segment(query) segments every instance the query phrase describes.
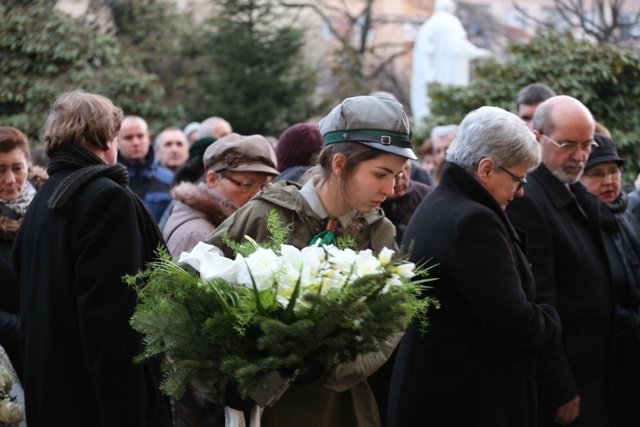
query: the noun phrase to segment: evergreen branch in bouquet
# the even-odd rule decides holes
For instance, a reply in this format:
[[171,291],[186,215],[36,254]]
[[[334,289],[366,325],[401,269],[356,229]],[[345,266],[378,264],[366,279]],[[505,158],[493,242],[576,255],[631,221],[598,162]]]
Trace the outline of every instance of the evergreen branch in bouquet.
[[267,242],[261,242],[259,246],[253,239],[247,236],[240,242],[233,241],[226,233],[223,237],[223,243],[231,249],[234,254],[239,254],[245,257],[254,252],[259,247],[276,251],[279,250],[280,246],[286,242],[292,228],[292,224],[285,225],[274,208],[267,213],[267,229],[270,236]]
[[219,325],[228,325],[230,317],[234,319],[239,315],[230,309],[239,296],[225,281],[217,280],[212,283],[201,283],[199,277],[183,268],[174,261],[166,251],[158,251],[156,260],[135,275],[124,276],[124,280],[137,291],[140,300],[130,321],[131,326],[143,335],[144,350],[133,359],[138,363],[164,354],[163,369],[165,373],[162,389],[164,393],[178,397],[184,392],[184,385],[198,376],[199,373],[212,371],[210,364],[204,362],[214,353],[217,345],[224,345],[235,338],[229,336]]
[[[289,323],[293,320],[294,314],[294,309],[298,300],[300,294],[302,279],[302,274],[300,274],[296,283],[290,300],[282,315],[282,319],[284,323]],[[320,292],[320,290],[317,291]]]

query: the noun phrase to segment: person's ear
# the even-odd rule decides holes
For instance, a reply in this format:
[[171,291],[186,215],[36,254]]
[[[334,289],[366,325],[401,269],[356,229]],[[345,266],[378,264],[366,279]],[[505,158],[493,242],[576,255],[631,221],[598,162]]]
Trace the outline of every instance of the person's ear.
[[345,155],[342,153],[337,153],[333,156],[332,161],[332,170],[337,176],[341,177],[343,173],[346,163],[347,160]]
[[211,189],[213,189],[217,187],[219,182],[217,178],[217,174],[213,171],[207,171],[206,176],[206,180],[207,186]]
[[536,139],[538,142],[539,144],[541,141],[542,135],[540,131],[538,130],[533,130],[534,136],[535,134]]
[[481,159],[477,167],[476,174],[480,182],[484,183],[490,176],[494,171],[495,166],[495,162],[490,158],[486,157]]

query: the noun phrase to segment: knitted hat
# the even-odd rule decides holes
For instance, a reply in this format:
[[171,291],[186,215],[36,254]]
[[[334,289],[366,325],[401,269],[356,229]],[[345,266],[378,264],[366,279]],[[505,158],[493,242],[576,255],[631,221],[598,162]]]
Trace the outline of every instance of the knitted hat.
[[372,96],[358,96],[345,99],[317,124],[323,136],[325,146],[342,142],[357,142],[375,149],[415,160],[417,159],[412,149],[411,140],[411,132],[408,118],[401,103],[389,98]]
[[585,169],[604,163],[613,162],[620,166],[624,165],[625,160],[619,157],[615,146],[612,140],[604,135],[595,132],[594,139],[598,145],[598,146],[593,149],[588,158]]
[[304,123],[298,123],[287,128],[282,134],[279,139],[275,150],[278,163],[278,170],[282,172],[287,169],[296,166],[306,166],[311,165],[312,158],[316,153],[320,151],[323,145],[323,139],[319,129],[316,125]]
[[215,172],[225,171],[246,172],[259,172],[278,175],[276,155],[271,145],[265,137],[258,135],[243,136],[236,133],[232,133],[211,144],[205,151],[203,160],[205,169],[211,169]]
[[188,162],[190,165],[201,166],[203,163],[203,156],[207,148],[217,140],[213,137],[203,137],[193,142],[189,149],[189,158]]

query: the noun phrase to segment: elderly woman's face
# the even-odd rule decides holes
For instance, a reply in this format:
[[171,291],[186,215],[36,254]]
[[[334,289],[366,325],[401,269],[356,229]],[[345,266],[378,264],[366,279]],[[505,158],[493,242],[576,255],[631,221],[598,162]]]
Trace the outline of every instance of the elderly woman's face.
[[504,211],[509,203],[515,197],[521,197],[524,193],[524,187],[522,187],[521,182],[526,179],[528,169],[528,165],[516,165],[518,166],[503,167],[497,166],[487,177],[484,185],[487,190],[494,198]]
[[621,189],[621,172],[618,166],[615,162],[608,162],[593,166],[585,170],[580,180],[589,192],[597,196],[600,201],[606,203],[613,203],[619,196]]
[[25,153],[21,149],[17,148],[8,152],[0,152],[0,200],[9,201],[16,200],[22,194],[28,173],[28,165]]

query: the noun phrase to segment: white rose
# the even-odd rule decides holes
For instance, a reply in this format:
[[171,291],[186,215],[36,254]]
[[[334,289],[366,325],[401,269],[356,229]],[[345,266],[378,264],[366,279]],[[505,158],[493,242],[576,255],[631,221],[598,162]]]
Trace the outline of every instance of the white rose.
[[259,248],[245,259],[246,263],[237,276],[237,282],[251,288],[254,282],[258,290],[264,290],[268,289],[273,285],[274,277],[282,265],[282,260],[270,249]]
[[3,399],[5,400],[0,401],[0,422],[13,424],[22,421],[23,417],[23,409],[21,404],[13,402],[8,399]]
[[238,255],[234,261],[223,256],[221,251],[216,247],[200,241],[191,252],[183,252],[178,261],[180,263],[188,264],[199,272],[201,277],[204,281],[208,281],[219,278],[229,282],[234,282],[236,274],[239,272],[243,264],[242,256]]
[[366,275],[372,274],[376,274],[380,272],[381,263],[373,254],[371,250],[367,249],[359,252],[356,258],[355,263],[356,270],[358,277],[362,277]]
[[12,382],[12,378],[10,374],[7,369],[3,366],[1,362],[0,363],[0,391],[7,392],[11,389],[13,383]]

